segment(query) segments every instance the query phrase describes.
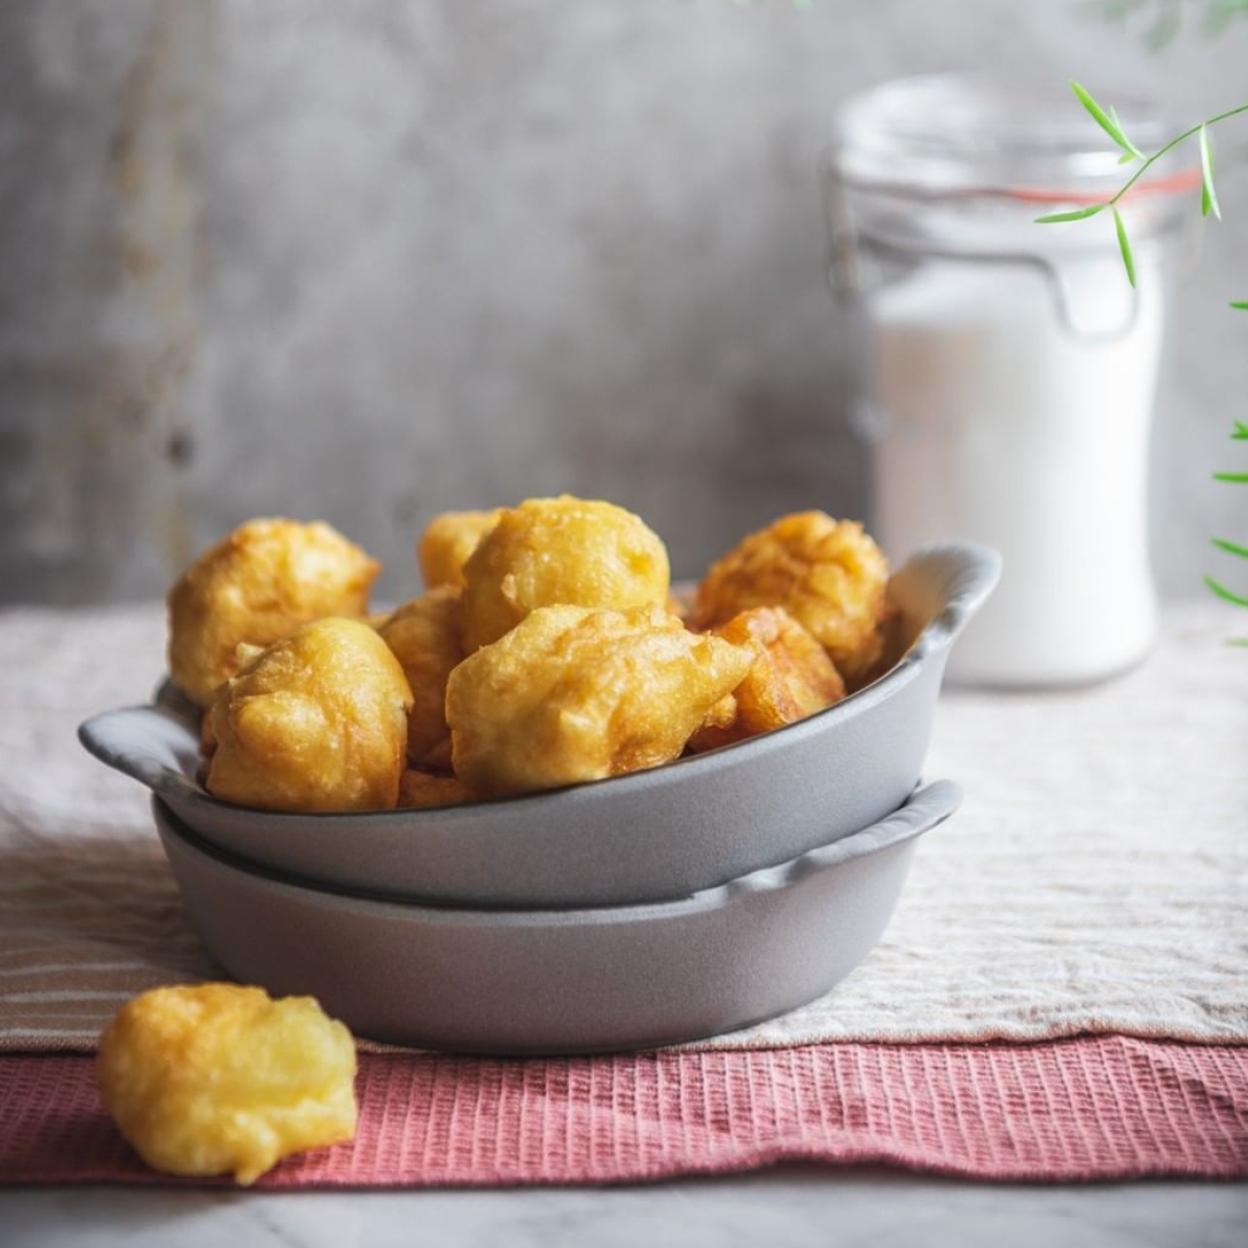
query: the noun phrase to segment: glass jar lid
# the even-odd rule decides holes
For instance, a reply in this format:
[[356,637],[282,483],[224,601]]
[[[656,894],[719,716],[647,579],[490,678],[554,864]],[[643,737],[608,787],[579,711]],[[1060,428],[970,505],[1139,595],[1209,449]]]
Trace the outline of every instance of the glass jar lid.
[[[837,296],[855,298],[863,289],[888,279],[889,267],[928,260],[1029,268],[1049,286],[1057,318],[1073,334],[1088,341],[1117,339],[1134,327],[1139,310],[1138,291],[1120,278],[1117,238],[1110,218],[1039,226],[1034,219],[1045,212],[1109,200],[1132,175],[1132,165],[1119,163],[1121,153],[1069,91],[1055,83],[1045,87],[949,73],[888,82],[851,99],[841,111],[837,147],[826,184],[830,275]],[[1119,203],[1140,266],[1160,261],[1162,240],[1176,238],[1187,215],[1179,194],[1199,187],[1200,171],[1176,151],[1149,168]],[[1115,100],[1125,132],[1142,151],[1159,150],[1173,133],[1156,107],[1139,99]],[[1122,307],[1090,319],[1088,288],[1104,284],[1107,273],[1119,283]]]
[[[989,77],[945,74],[915,77],[886,83],[850,99],[840,114],[836,163],[840,177],[849,185],[921,198],[972,195],[998,196],[1032,202],[1087,202],[1112,195],[1132,171],[1118,161],[1121,154],[1070,93],[1057,87],[995,80]],[[1171,134],[1158,108],[1144,100],[1114,98],[1125,131],[1141,151],[1156,150]],[[1196,184],[1198,171],[1173,159],[1162,162],[1134,187],[1139,193],[1180,191]]]

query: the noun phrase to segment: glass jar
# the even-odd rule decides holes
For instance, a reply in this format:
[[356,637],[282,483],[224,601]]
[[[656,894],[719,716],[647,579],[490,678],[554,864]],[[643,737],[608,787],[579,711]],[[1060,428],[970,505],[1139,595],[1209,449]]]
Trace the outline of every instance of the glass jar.
[[[873,446],[874,530],[894,560],[929,542],[964,537],[995,547],[1005,556],[1001,586],[955,650],[949,671],[956,680],[1003,685],[1066,684],[1099,679],[1131,666],[1147,652],[1154,638],[1158,606],[1149,563],[1147,491],[1149,433],[1165,325],[1167,245],[1182,217],[1175,193],[1199,184],[1195,170],[1151,169],[1121,208],[1133,247],[1138,284],[1128,284],[1109,212],[1075,223],[1039,225],[1034,217],[1106,198],[1131,174],[1109,142],[1070,94],[1033,92],[981,79],[935,76],[892,82],[855,98],[843,110],[828,196],[834,290],[858,309],[856,425]],[[1142,150],[1155,149],[1167,139],[1156,114],[1137,104],[1122,109],[1125,130]]]

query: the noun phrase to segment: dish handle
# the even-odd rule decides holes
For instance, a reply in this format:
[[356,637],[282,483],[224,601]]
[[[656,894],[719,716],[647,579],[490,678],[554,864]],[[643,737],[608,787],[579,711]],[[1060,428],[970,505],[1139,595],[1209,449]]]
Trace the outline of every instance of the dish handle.
[[960,541],[943,543],[926,547],[907,560],[890,581],[889,596],[908,617],[929,621],[923,632],[924,649],[949,647],[992,593],[1001,577],[1002,557],[997,551],[976,543]]
[[200,792],[195,780],[200,761],[198,734],[184,712],[167,705],[129,707],[96,715],[80,725],[78,735],[83,746],[99,760],[138,781],[157,794],[176,797]]

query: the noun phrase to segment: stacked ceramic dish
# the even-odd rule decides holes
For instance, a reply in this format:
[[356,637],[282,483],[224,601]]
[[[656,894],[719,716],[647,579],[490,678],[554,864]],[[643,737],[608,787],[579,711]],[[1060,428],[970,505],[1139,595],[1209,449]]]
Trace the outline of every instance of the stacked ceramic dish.
[[152,788],[155,820],[190,918],[207,947],[231,975],[278,993],[311,993],[362,1036],[424,1046],[490,1052],[566,1052],[649,1046],[726,1031],[786,1011],[823,993],[858,964],[878,941],[892,913],[919,837],[953,814],[961,795],[948,781],[917,788],[949,648],[999,578],[998,556],[970,544],[932,548],[911,559],[891,578],[890,595],[902,622],[902,657],[881,679],[822,713],[772,733],[655,769],[565,790],[439,809],[350,814],[278,814],[220,803],[198,786],[198,720],[176,697],[95,717],[81,728],[90,752]]

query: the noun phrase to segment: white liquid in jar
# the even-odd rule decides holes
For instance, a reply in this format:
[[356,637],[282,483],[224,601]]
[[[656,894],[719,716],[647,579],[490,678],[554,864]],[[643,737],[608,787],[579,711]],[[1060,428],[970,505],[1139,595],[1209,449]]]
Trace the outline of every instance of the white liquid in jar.
[[[1049,284],[1029,268],[936,261],[873,293],[866,304],[873,340],[870,395],[878,427],[875,449],[876,530],[894,561],[926,543],[952,538],[977,539],[1004,555],[1002,583],[952,653],[950,675],[964,681],[1011,685],[1078,682],[1108,676],[1143,657],[1155,636],[1157,605],[1148,559],[1147,472],[1149,433],[1163,327],[1160,263],[1146,252],[1138,257],[1139,307],[1133,325],[1113,341],[1092,341],[1063,326]],[[1069,273],[1072,317],[1083,331],[1114,330],[1129,321],[1130,295],[1120,262],[1113,254],[1082,261]]]

